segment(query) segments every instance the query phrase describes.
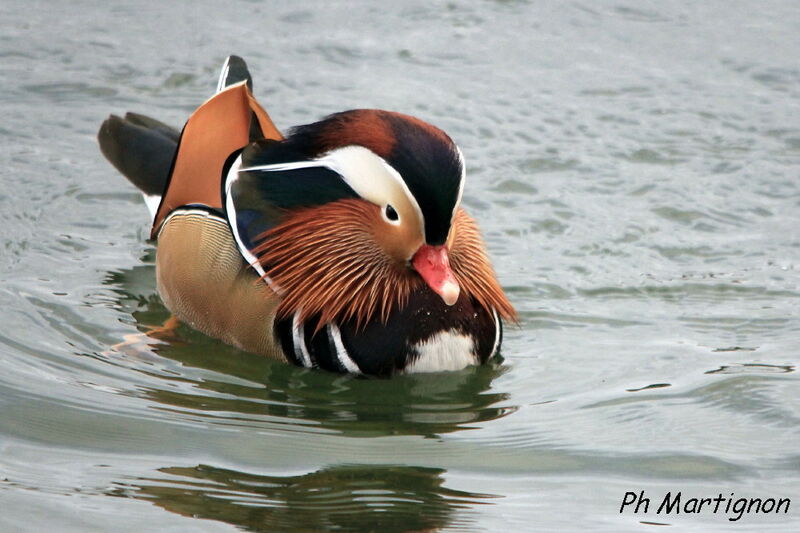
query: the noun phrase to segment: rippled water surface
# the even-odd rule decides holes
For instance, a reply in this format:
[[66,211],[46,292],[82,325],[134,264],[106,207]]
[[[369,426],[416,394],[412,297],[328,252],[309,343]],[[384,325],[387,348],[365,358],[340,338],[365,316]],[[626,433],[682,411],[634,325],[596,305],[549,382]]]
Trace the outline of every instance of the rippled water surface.
[[[670,523],[672,530],[729,531],[732,525],[723,513],[667,515],[618,513],[625,492],[645,490],[655,501],[671,490],[698,497],[793,497],[789,514],[745,515],[737,525],[753,531],[800,530],[800,351],[800,7],[794,2],[658,1],[276,2],[245,1],[176,3],[6,1],[0,8],[0,152],[5,186],[0,194],[0,531],[417,531],[644,530]],[[94,136],[105,115],[134,109],[177,125],[214,90],[217,70],[228,53],[244,55],[254,73],[256,94],[281,128],[309,122],[334,111],[374,106],[411,113],[443,127],[460,144],[469,165],[464,204],[480,223],[497,271],[522,320],[508,331],[501,359],[488,366],[454,373],[371,380],[292,368],[237,351],[183,327],[170,339],[135,337],[169,317],[155,290],[152,246],[146,242],[148,216],[138,193],[101,158]]]

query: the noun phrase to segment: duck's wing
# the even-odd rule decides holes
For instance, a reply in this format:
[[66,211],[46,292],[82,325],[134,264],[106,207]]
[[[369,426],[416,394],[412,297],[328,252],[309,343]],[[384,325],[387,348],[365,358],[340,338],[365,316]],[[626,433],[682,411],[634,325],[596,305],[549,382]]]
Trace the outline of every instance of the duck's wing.
[[263,139],[281,140],[282,136],[268,115],[252,96],[252,82],[246,63],[240,57],[231,55],[226,59],[217,84],[217,93],[194,112],[181,132],[155,119],[136,113],[128,113],[123,117],[112,115],[103,122],[98,133],[98,141],[102,153],[119,171],[141,191],[150,210],[153,227],[150,235],[154,238],[165,217],[177,208],[187,205],[199,205],[222,211],[221,188],[222,171],[229,156],[252,141]]
[[254,98],[248,86],[251,82],[244,61],[236,56],[230,56],[226,62],[218,84],[220,91],[204,103],[192,114],[183,128],[161,202],[155,215],[151,236],[155,237],[165,217],[177,208],[189,205],[200,206],[219,211],[223,211],[222,187],[221,183],[223,171],[228,165],[231,155],[255,139],[282,140],[282,136],[266,112]]

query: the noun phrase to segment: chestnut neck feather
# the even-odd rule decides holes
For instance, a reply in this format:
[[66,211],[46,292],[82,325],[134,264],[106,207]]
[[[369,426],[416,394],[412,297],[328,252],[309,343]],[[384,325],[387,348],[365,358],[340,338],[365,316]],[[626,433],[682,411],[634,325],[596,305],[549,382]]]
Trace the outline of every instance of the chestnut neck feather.
[[[398,265],[379,247],[373,231],[380,226],[379,208],[361,199],[344,199],[319,206],[291,211],[281,223],[260,235],[254,251],[267,275],[281,289],[282,299],[277,310],[278,317],[285,318],[299,311],[301,321],[318,316],[317,329],[330,322],[356,321],[358,328],[375,319],[386,322],[392,309],[405,306],[411,291],[424,284],[421,278],[406,265]],[[471,218],[459,208],[448,242],[451,266],[463,292],[487,310],[496,310],[505,320],[516,320],[516,315],[494,276],[477,229]]]
[[516,312],[506,297],[495,275],[486,252],[476,223],[464,210],[459,208],[456,212],[447,242],[449,254],[450,265],[462,290],[488,311],[495,310],[502,319],[511,322],[517,322]]

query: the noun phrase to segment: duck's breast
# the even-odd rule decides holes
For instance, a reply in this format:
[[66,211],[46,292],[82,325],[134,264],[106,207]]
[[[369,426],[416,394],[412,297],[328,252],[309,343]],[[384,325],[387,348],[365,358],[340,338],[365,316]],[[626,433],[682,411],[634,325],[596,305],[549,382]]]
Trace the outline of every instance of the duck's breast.
[[158,246],[156,260],[156,274],[158,290],[166,306],[183,322],[204,333],[247,351],[285,360],[273,334],[273,324],[278,298],[244,261],[236,247],[227,222],[217,214],[204,209],[187,207],[174,211],[165,221],[158,236]]

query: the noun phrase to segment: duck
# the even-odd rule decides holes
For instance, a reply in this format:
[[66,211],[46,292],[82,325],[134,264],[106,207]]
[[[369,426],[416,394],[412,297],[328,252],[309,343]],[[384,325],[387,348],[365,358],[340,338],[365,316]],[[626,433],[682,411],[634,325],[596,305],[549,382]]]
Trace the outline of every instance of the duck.
[[181,131],[148,116],[130,112],[123,116],[111,115],[100,125],[98,140],[102,155],[142,193],[151,215],[150,239],[156,244],[155,276],[159,296],[178,322],[243,350],[303,367],[342,373],[377,376],[457,370],[486,363],[500,352],[504,322],[516,322],[516,313],[495,276],[476,222],[461,207],[466,175],[463,152],[443,130],[410,115],[377,109],[356,109],[335,113],[309,124],[294,127],[284,136],[254,96],[249,67],[239,55],[226,58],[214,94],[191,114]]

